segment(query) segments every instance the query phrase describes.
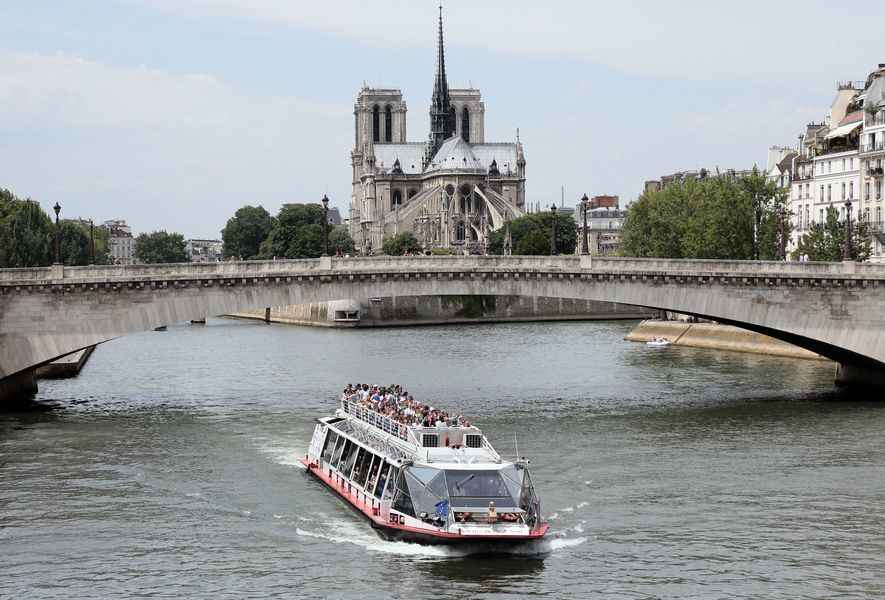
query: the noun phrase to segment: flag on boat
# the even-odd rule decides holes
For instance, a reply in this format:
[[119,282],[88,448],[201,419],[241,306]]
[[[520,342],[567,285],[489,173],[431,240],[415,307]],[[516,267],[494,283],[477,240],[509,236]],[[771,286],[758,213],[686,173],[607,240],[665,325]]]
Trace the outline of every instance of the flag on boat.
[[449,500],[444,500],[435,504],[436,511],[436,515],[441,518],[446,519],[448,515],[449,509]]

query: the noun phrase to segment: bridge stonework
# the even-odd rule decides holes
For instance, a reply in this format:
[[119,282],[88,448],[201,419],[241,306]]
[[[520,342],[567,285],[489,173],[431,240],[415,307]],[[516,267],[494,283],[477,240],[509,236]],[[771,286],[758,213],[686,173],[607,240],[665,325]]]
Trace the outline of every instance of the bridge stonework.
[[130,333],[212,315],[229,314],[257,308],[343,299],[405,295],[524,295],[597,300],[681,312],[747,328],[803,347],[839,362],[846,377],[882,380],[885,372],[885,265],[846,263],[799,263],[576,257],[456,257],[428,257],[323,258],[303,260],[121,266],[63,267],[0,270],[0,379],[24,372],[68,353]]

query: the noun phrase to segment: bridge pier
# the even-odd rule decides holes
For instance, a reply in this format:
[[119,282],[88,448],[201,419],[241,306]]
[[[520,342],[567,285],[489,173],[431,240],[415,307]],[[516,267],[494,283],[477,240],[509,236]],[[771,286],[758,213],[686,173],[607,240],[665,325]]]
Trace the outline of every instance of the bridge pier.
[[30,370],[23,371],[0,380],[0,408],[4,408],[13,403],[23,402],[32,399],[38,391],[35,368]]
[[836,372],[835,383],[840,386],[873,387],[885,389],[885,369],[845,364],[838,364]]

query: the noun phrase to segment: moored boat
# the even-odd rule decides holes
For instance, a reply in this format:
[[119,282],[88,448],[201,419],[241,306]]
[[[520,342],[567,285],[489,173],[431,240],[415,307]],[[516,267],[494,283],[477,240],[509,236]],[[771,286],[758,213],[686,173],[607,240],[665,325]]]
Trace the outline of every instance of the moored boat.
[[[493,448],[481,430],[460,417],[454,418],[407,398],[378,403],[362,391],[344,395],[334,415],[318,419],[308,453],[301,462],[307,469],[370,521],[371,525],[386,539],[432,544],[490,543],[494,545],[522,543],[544,537],[550,527],[541,519],[540,504],[525,460],[505,461]],[[414,405],[421,407],[415,417]]]

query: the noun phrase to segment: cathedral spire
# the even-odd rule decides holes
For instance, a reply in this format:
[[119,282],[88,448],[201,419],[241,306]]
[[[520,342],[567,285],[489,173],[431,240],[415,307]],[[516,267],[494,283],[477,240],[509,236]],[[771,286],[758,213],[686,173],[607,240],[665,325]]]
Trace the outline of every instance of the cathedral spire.
[[430,111],[431,123],[431,128],[428,152],[428,161],[434,156],[444,141],[451,136],[454,130],[454,125],[445,68],[445,60],[442,3],[440,3],[436,73]]

